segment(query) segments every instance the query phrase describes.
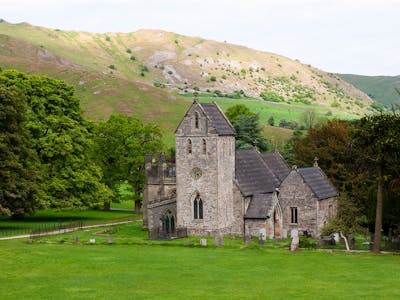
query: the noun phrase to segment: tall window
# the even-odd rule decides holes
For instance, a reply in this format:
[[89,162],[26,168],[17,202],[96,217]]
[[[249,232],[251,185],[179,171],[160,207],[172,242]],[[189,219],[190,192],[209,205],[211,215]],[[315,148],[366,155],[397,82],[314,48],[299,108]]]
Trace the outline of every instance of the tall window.
[[328,219],[332,219],[334,214],[333,209],[333,205],[329,205],[328,208]]
[[298,223],[298,212],[297,207],[292,207],[290,208],[291,214],[291,223],[296,224]]
[[207,149],[206,141],[204,138],[202,141],[202,151],[205,156]]
[[199,116],[198,112],[195,112],[195,128],[198,129],[199,127]]
[[199,195],[197,195],[194,201],[194,219],[203,219],[203,202]]
[[192,154],[192,141],[189,139],[188,138],[187,145],[187,150],[188,154]]

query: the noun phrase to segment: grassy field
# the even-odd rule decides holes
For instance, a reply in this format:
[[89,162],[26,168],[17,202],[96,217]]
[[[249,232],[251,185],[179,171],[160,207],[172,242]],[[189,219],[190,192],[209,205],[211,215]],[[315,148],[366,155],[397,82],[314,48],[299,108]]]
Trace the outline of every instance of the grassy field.
[[[274,241],[260,247],[254,240],[250,245],[243,246],[240,239],[224,238],[225,247],[219,248],[212,246],[212,239],[208,239],[208,247],[198,247],[198,238],[190,238],[171,241],[148,241],[146,232],[141,230],[141,226],[138,222],[106,230],[95,229],[39,239],[29,243],[19,240],[1,242],[0,253],[0,280],[2,287],[0,294],[0,299],[186,299],[190,297],[194,299],[384,299],[396,299],[400,297],[399,275],[400,269],[399,256],[394,255],[350,254],[338,252],[331,253],[311,250],[305,250],[294,253],[274,247]],[[96,245],[90,245],[86,243],[89,238],[96,238]],[[111,234],[114,238],[114,244],[107,244],[107,238]],[[76,235],[80,236],[80,243],[74,243]]]
[[22,220],[16,220],[9,218],[0,217],[0,236],[9,236],[23,234],[29,234],[31,230],[33,230],[55,226],[64,226],[74,222],[82,222],[83,225],[92,225],[111,222],[115,222],[119,220],[124,220],[130,218],[140,218],[140,216],[134,215],[130,212],[118,211],[85,210],[79,211],[61,211],[57,212],[49,210],[44,210],[35,212],[35,215],[26,217]]

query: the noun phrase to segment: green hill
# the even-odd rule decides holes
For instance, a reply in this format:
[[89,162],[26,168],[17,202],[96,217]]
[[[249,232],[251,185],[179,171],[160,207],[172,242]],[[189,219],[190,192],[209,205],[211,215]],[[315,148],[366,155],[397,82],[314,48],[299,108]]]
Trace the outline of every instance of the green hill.
[[[15,24],[0,22],[0,68],[12,68],[29,73],[38,73],[61,79],[75,86],[79,98],[86,116],[94,120],[106,119],[113,111],[137,116],[146,121],[155,121],[166,129],[166,140],[171,145],[173,141],[173,131],[183,114],[193,100],[192,93],[197,92],[217,100],[225,108],[243,101],[260,114],[262,121],[266,121],[270,115],[274,115],[278,124],[280,118],[290,117],[298,121],[302,111],[314,109],[322,115],[329,111],[334,116],[349,118],[356,118],[373,110],[370,106],[372,100],[365,94],[337,76],[276,54],[259,51],[236,45],[180,35],[175,33],[156,30],[141,30],[130,33],[114,33],[98,34],[86,32],[69,31],[33,26],[27,23]],[[267,101],[262,100],[260,95],[264,97]]]
[[336,74],[344,80],[350,83],[367,94],[370,98],[383,104],[389,108],[391,103],[395,103],[400,104],[400,95],[396,92],[395,88],[400,89],[400,76],[368,76],[349,74]]

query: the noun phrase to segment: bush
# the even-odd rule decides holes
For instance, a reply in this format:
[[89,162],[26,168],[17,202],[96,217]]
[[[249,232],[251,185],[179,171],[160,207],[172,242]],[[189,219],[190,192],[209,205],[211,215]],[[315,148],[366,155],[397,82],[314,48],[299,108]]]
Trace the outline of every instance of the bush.
[[110,42],[111,40],[112,39],[108,36],[106,36],[106,41]]
[[116,69],[115,65],[112,64],[107,67],[113,70],[117,70]]
[[261,93],[260,96],[263,100],[273,102],[283,102],[286,100],[283,97],[273,92],[263,92],[265,93]]
[[216,76],[212,75],[210,78],[210,81],[215,82],[216,80]]
[[156,87],[162,88],[165,88],[165,84],[161,83],[157,81],[152,84]]
[[336,108],[340,107],[340,104],[335,100],[331,105],[331,107]]
[[136,59],[137,58],[133,55],[131,55],[130,58],[130,60],[135,61]]
[[268,119],[268,123],[270,126],[274,126],[275,125],[275,121],[273,116],[272,116]]
[[131,49],[127,48],[129,49],[126,49],[126,52],[130,54],[132,53]]
[[141,65],[141,71],[144,72],[148,72],[149,70],[147,66],[143,65]]
[[332,116],[333,115],[332,111],[329,111],[324,115],[328,116]]
[[370,105],[371,107],[372,108],[380,112],[383,112],[385,108],[384,107],[380,102],[374,102]]
[[224,73],[222,76],[222,80],[223,78],[224,80],[228,78],[227,77]]

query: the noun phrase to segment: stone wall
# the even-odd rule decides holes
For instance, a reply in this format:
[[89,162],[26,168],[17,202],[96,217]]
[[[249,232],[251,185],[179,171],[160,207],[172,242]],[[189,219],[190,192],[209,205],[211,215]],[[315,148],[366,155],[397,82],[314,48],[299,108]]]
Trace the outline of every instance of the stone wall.
[[[317,212],[318,200],[312,191],[304,181],[300,174],[296,170],[292,170],[285,180],[282,183],[280,187],[279,200],[282,211],[283,237],[284,236],[288,235],[292,229],[298,229],[300,233],[306,230],[312,231],[311,232],[314,237],[318,234],[317,221]],[[297,223],[291,223],[291,207],[297,207]]]
[[318,205],[317,226],[317,236],[321,235],[322,232],[321,232],[325,224],[332,220],[336,214],[337,202],[337,197],[333,197],[331,198],[320,200],[318,201]]

